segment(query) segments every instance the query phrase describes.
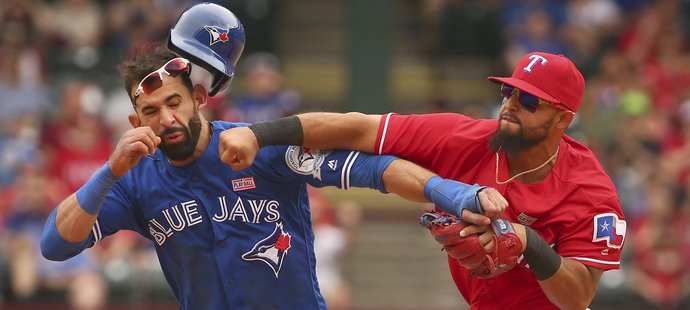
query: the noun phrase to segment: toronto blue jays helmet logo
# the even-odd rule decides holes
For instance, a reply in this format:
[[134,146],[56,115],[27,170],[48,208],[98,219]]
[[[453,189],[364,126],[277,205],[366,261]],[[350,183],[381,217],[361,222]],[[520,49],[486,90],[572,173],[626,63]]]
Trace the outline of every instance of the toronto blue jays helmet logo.
[[218,42],[227,42],[229,39],[229,29],[224,28],[216,26],[204,26],[205,29],[209,32],[210,36],[210,41],[209,45],[212,45]]
[[268,265],[273,271],[277,279],[284,259],[284,258],[291,246],[291,235],[283,230],[283,223],[276,223],[276,226],[272,234],[255,244],[251,251],[243,254],[242,258],[247,261],[257,260],[262,261]]
[[620,220],[616,214],[612,213],[605,213],[594,216],[594,227],[593,242],[606,241],[607,247],[616,249],[620,249],[622,246],[625,238],[626,230],[626,220]]

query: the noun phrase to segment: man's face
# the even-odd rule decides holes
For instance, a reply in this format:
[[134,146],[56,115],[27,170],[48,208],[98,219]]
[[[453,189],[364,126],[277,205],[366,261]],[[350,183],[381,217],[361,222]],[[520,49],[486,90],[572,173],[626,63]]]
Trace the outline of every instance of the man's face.
[[[135,98],[135,109],[143,127],[148,125],[160,137],[162,141],[159,147],[166,157],[172,160],[185,160],[193,155],[200,135],[202,125],[199,112],[190,92],[184,84],[181,76],[173,78],[163,74],[163,82],[161,87],[148,94],[144,93]],[[132,95],[136,89],[136,84],[131,91]]]
[[533,113],[523,108],[520,104],[517,96],[513,96],[509,99],[505,99],[498,118],[498,127],[492,136],[489,141],[489,147],[494,151],[500,150],[506,153],[510,157],[514,157],[523,150],[536,145],[545,140],[554,124],[558,110],[552,107],[542,105]]

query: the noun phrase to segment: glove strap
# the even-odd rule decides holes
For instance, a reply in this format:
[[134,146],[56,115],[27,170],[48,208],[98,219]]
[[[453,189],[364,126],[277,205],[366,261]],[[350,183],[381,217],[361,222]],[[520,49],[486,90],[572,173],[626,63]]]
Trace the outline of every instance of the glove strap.
[[515,231],[513,227],[511,222],[510,222],[506,219],[502,217],[500,217],[495,220],[491,222],[494,233],[497,238],[498,238],[502,235],[508,233],[515,233]]
[[[500,240],[503,240],[502,236],[507,234],[511,234],[514,236],[510,236],[505,240],[513,243],[511,249],[522,249],[522,244],[517,235],[511,222],[504,217],[500,217],[491,222],[493,233],[494,243],[493,257],[500,257],[503,253],[499,253],[499,249],[504,249],[503,246],[499,245]],[[516,260],[519,255],[519,250],[514,250],[514,253]],[[496,266],[491,266],[494,268]]]

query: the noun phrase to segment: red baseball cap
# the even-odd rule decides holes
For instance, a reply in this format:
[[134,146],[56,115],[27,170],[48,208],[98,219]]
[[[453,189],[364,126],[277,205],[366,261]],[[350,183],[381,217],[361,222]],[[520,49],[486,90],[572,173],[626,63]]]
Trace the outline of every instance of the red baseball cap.
[[540,52],[534,52],[525,55],[520,61],[516,67],[511,77],[489,77],[488,80],[498,83],[503,83],[519,89],[550,102],[560,103],[572,111],[577,112],[583,96],[585,82],[583,77],[572,61],[563,55],[558,55]]

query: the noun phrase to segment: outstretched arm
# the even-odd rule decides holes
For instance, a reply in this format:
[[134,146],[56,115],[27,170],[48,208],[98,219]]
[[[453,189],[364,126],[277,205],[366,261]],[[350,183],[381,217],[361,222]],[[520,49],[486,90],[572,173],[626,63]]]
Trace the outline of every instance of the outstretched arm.
[[298,145],[327,150],[352,150],[373,153],[380,119],[381,115],[369,115],[355,112],[347,113],[331,113],[319,112],[317,113],[308,113],[265,122],[255,123],[248,127],[236,127],[223,131],[220,135],[219,155],[221,160],[235,170],[240,170],[251,166],[261,147],[272,145]]
[[309,113],[298,115],[303,128],[304,137],[303,146],[325,149],[345,149],[356,150],[370,153],[374,153],[376,139],[381,115],[369,115],[356,112],[344,113]]
[[321,149],[341,149],[354,150],[373,153],[380,119],[381,115],[370,115],[354,112],[342,114],[319,112],[317,113],[309,113],[253,124],[249,127],[239,127],[228,129],[221,133],[220,138],[219,154],[223,162],[229,165],[235,170],[239,170],[249,167],[253,162],[260,147],[275,145],[298,145]]

